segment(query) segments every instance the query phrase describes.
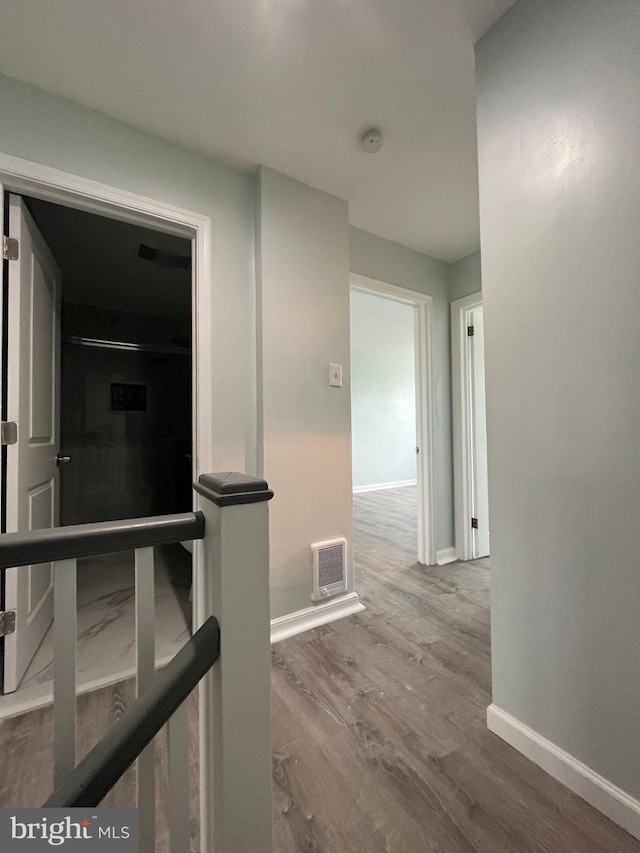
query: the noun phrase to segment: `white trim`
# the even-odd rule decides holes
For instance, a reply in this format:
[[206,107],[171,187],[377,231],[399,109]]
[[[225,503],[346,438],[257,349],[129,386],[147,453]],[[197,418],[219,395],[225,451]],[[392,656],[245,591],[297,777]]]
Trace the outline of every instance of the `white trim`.
[[373,484],[353,487],[353,493],[355,494],[367,492],[391,489],[411,486],[415,486],[417,483],[417,479],[407,479],[409,480],[393,481],[383,483]]
[[610,782],[592,769],[503,710],[493,704],[487,708],[487,722],[489,730],[498,736],[539,766],[636,838],[640,839],[640,800],[634,798]]
[[[211,239],[211,219],[206,216],[36,163],[0,153],[0,189],[30,196],[153,229],[189,238],[192,243],[192,322],[193,336],[192,359],[192,398],[194,407],[192,425],[192,473],[194,482],[201,473],[211,473],[213,462],[213,355],[211,330],[212,310]],[[199,560],[196,549],[193,559],[193,573],[195,579],[199,572]],[[0,205],[0,232],[3,225],[3,205]]]
[[201,473],[212,471],[213,431],[211,316],[212,311],[211,254],[211,220],[206,216],[42,165],[0,153],[0,182],[4,190],[22,194],[184,237],[191,238],[193,255],[192,312],[194,334],[193,361],[194,404],[195,408],[194,429],[194,479]]
[[444,565],[455,561],[459,558],[457,558],[456,550],[454,546],[450,546],[450,547],[443,549],[437,551],[437,565]]
[[352,289],[415,307],[416,417],[416,436],[420,452],[416,458],[418,493],[418,562],[427,565],[434,565],[436,561],[435,528],[435,484],[434,473],[432,356],[433,300],[431,296],[354,273],[349,277]]
[[386,298],[409,305],[426,304],[432,304],[433,300],[431,296],[423,293],[375,279],[356,273],[350,273],[350,283],[353,288],[357,290]]
[[453,432],[455,542],[457,558],[461,560],[469,560],[473,558],[473,546],[471,525],[466,523],[472,516],[472,491],[473,473],[471,469],[471,435],[468,414],[470,410],[470,381],[468,351],[468,337],[466,333],[467,315],[470,310],[482,305],[482,293],[479,292],[452,302],[450,306],[451,314],[452,378],[452,410]]
[[290,614],[280,617],[271,620],[271,644],[275,643],[311,629],[354,614],[362,611],[366,608],[360,603],[358,593],[351,592],[330,601],[306,608]]

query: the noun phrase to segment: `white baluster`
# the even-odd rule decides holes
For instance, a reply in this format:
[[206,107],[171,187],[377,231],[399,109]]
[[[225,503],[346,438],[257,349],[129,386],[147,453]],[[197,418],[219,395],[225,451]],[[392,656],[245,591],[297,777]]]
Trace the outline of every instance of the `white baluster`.
[[58,787],[67,774],[74,770],[76,754],[76,655],[77,633],[77,561],[73,559],[53,561],[54,613],[53,631],[54,643],[53,670],[54,694],[53,716],[54,734],[54,787]]
[[[136,695],[139,696],[152,685],[155,672],[155,593],[154,570],[154,547],[136,548],[135,555],[135,601],[136,623]],[[140,848],[141,853],[155,853],[155,743],[153,740],[137,760],[137,797],[139,813]]]
[[201,853],[271,853],[271,764],[268,500],[272,495],[264,481],[239,474],[202,475],[197,486],[198,504],[206,519],[205,540],[199,542],[195,591],[196,619],[198,627],[210,615],[216,615],[221,627],[221,657],[200,684],[200,745]]
[[190,849],[189,747],[187,712],[187,702],[184,702],[170,718],[168,725],[168,769],[169,787],[168,818],[170,838],[170,853],[189,853]]

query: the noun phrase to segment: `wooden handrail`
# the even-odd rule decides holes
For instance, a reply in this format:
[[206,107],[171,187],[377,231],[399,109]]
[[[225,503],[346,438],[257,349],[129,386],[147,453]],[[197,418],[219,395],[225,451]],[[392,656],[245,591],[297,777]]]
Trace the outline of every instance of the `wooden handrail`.
[[150,546],[204,538],[205,521],[202,512],[189,512],[178,514],[92,523],[6,534],[0,535],[0,569],[23,566],[52,561],[92,556]]

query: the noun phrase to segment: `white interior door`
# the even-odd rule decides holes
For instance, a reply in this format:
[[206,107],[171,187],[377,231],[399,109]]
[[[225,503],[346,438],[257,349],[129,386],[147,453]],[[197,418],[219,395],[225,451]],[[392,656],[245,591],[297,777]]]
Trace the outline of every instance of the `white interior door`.
[[[9,235],[19,240],[19,259],[8,263],[8,334],[7,419],[17,423],[17,443],[7,446],[6,532],[23,531],[53,527],[59,523],[59,482],[56,459],[59,449],[59,371],[60,355],[59,332],[60,275],[52,255],[20,197],[12,194],[9,201]],[[51,564],[9,569],[5,575],[5,609],[16,611],[16,631],[4,639],[4,693],[14,692],[53,619],[53,593]]]
[[484,341],[483,308],[479,306],[470,311],[470,324],[473,328],[473,334],[469,339],[470,344],[471,414],[472,436],[471,434],[473,483],[472,489],[473,517],[477,519],[477,529],[473,529],[473,557],[483,557],[489,555],[489,520],[487,454],[484,359]]

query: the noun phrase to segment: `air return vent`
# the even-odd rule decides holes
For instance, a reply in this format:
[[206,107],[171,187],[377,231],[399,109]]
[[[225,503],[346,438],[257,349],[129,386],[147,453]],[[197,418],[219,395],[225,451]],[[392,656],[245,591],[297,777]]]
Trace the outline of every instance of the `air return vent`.
[[313,565],[312,591],[311,596],[313,601],[325,600],[335,595],[346,591],[346,540],[342,538],[317,543],[311,546]]
[[161,247],[155,248],[144,244],[140,244],[138,250],[138,257],[151,262],[162,267],[178,269],[189,269],[191,265],[191,260],[190,256],[181,255]]

